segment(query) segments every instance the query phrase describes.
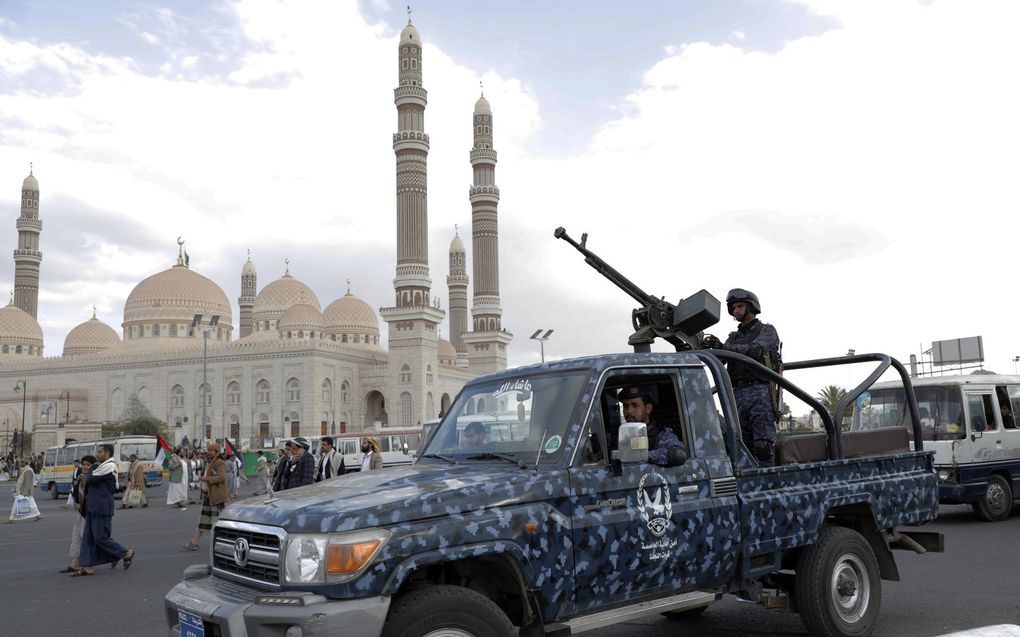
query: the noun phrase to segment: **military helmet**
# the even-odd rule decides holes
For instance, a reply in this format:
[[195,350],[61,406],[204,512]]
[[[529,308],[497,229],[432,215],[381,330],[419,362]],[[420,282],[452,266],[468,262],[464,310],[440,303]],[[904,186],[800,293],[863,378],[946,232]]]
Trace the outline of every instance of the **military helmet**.
[[744,302],[748,303],[753,313],[757,315],[761,313],[760,304],[758,298],[753,292],[740,288],[736,288],[729,291],[726,298],[728,312],[732,317],[732,305],[737,302]]

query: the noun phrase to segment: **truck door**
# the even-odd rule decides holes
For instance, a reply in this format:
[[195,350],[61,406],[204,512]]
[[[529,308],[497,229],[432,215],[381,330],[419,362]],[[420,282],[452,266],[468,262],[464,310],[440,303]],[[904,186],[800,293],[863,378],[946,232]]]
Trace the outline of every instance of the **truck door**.
[[968,423],[968,437],[973,454],[972,458],[974,463],[981,463],[1002,460],[1006,457],[1002,428],[999,422],[999,411],[992,388],[984,389],[973,389],[967,388],[965,392],[965,401]]
[[[713,497],[712,476],[727,481],[735,496],[736,485],[727,461],[697,454],[678,369],[651,369],[638,371],[631,369],[608,373],[591,408],[577,453],[569,470],[574,548],[575,603],[579,612],[668,590],[678,593],[703,587],[728,578],[720,564],[725,556],[739,551],[728,539],[738,528],[734,497]],[[619,426],[624,416],[619,400],[619,391],[633,387],[651,390],[653,418],[658,426],[674,430],[690,458],[682,466],[670,467],[647,463],[622,465],[612,460]]]

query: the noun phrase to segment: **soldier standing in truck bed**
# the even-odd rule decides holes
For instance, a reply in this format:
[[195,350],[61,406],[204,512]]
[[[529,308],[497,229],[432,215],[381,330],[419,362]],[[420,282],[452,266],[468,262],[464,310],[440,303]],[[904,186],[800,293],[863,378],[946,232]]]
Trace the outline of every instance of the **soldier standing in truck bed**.
[[[727,365],[734,391],[734,395],[738,408],[742,439],[760,464],[772,464],[776,432],[777,408],[770,393],[768,380],[755,375],[751,370],[738,364],[731,363]],[[737,330],[730,333],[724,344],[715,337],[707,334],[703,342],[706,347],[723,349],[745,355],[769,367],[779,360],[780,341],[776,329],[771,325],[761,322],[756,316],[762,311],[756,294],[737,287],[729,292],[726,299],[729,314],[739,323]]]

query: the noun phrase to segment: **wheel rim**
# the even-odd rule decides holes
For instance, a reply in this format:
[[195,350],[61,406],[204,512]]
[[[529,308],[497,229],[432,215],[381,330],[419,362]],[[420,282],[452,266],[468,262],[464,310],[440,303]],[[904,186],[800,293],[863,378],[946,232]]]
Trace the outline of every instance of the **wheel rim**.
[[442,628],[430,632],[422,637],[476,637],[473,633],[457,628]]
[[985,496],[986,507],[994,514],[1000,514],[1005,508],[1007,503],[1005,491],[998,482],[993,482],[988,485]]
[[848,623],[854,623],[860,620],[868,610],[870,603],[871,583],[867,571],[861,558],[856,555],[847,553],[841,556],[836,562],[830,582],[830,594],[834,608],[842,620]]

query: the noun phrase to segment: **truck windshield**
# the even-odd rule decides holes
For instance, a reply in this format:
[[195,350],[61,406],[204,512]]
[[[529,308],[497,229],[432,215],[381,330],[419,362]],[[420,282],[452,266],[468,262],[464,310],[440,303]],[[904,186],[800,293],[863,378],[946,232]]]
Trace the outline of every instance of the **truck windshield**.
[[580,371],[564,373],[507,378],[465,387],[419,457],[459,462],[489,461],[507,461],[530,465],[558,460],[572,412],[578,401],[588,373]]
[[[928,441],[961,439],[966,436],[961,395],[958,386],[929,386],[927,387],[915,387],[915,395],[917,400],[922,429],[923,439]],[[888,388],[866,392],[860,396],[856,402],[853,413],[852,430],[868,430],[891,427],[905,427],[912,433],[904,392],[902,388]]]

